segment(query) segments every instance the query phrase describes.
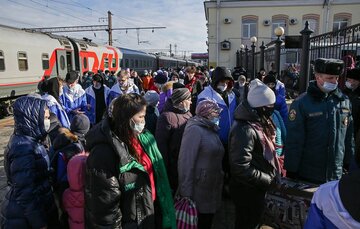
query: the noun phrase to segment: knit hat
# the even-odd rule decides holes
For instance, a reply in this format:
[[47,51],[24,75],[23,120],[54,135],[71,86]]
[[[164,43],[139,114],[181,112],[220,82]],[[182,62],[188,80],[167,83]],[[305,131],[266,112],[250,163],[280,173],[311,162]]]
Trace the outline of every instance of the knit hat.
[[77,135],[84,135],[89,131],[90,127],[90,123],[89,119],[86,115],[82,114],[78,114],[74,116],[71,122],[70,128],[72,132],[76,134]]
[[206,99],[201,101],[200,101],[196,107],[196,112],[195,110],[196,115],[198,115],[204,117],[208,117],[212,112],[216,112],[220,113],[222,110],[214,100]]
[[276,75],[274,74],[269,74],[265,76],[263,80],[264,84],[273,83],[277,84],[276,83]]
[[150,90],[146,92],[144,96],[145,99],[149,106],[150,105],[155,107],[159,101],[159,95],[156,91],[152,90]]
[[353,79],[359,81],[360,81],[360,68],[353,68],[355,69],[348,70],[346,77],[347,78]]
[[344,63],[342,60],[336,59],[330,59],[320,58],[315,60],[314,69],[316,73],[322,73],[332,75],[340,75],[342,72],[344,67]]
[[163,84],[167,82],[168,78],[166,77],[162,71],[158,71],[157,74],[154,79],[154,82],[159,84]]
[[249,105],[253,108],[261,107],[270,105],[275,103],[276,100],[274,92],[266,85],[258,79],[255,79],[250,82],[248,96],[248,101]]
[[66,76],[65,81],[68,83],[74,83],[79,77],[78,73],[75,71],[71,71],[67,73]]
[[174,105],[178,104],[183,101],[190,98],[191,97],[191,93],[190,93],[189,89],[185,88],[180,88],[173,90],[173,94],[171,96],[172,101]]
[[146,69],[145,71],[144,69],[143,74],[145,76],[149,75],[149,73]]

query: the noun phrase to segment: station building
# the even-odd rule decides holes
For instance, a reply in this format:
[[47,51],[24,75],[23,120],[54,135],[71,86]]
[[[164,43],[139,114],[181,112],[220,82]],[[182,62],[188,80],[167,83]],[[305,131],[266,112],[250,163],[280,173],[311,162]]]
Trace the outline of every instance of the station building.
[[208,31],[208,41],[209,65],[216,66],[224,66],[233,69],[236,65],[236,52],[243,45],[251,49],[252,42],[250,38],[255,36],[258,40],[253,44],[258,48],[264,42],[265,45],[278,38],[273,31],[280,26],[284,28],[284,34],[282,38],[286,35],[300,35],[300,31],[304,28],[305,22],[308,21],[311,29],[314,31],[313,36],[339,29],[355,24],[360,23],[360,0],[268,0],[264,1],[253,0],[249,1],[237,0],[213,0],[204,2],[204,7]]

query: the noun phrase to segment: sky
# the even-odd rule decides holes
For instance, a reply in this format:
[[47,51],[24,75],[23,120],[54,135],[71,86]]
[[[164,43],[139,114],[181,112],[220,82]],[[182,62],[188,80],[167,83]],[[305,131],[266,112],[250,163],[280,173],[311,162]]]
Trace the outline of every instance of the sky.
[[[186,53],[187,56],[194,52],[206,52],[207,48],[206,43],[207,38],[205,12],[204,11],[203,0],[87,0],[0,0],[0,24],[21,28],[32,28],[66,26],[100,25],[107,24],[107,21],[101,21],[100,18],[107,18],[107,12],[109,9],[112,13],[113,28],[148,27],[157,26],[167,28],[163,29],[145,30],[140,30],[139,35],[139,45],[136,30],[120,31],[113,31],[113,46],[122,47],[150,52],[161,51],[169,53],[171,43],[174,54],[176,45],[176,55],[182,56]],[[81,38],[86,37],[99,44],[107,44],[108,39],[108,35],[106,31],[98,31],[94,32],[76,32],[58,33],[56,34],[72,37]]]

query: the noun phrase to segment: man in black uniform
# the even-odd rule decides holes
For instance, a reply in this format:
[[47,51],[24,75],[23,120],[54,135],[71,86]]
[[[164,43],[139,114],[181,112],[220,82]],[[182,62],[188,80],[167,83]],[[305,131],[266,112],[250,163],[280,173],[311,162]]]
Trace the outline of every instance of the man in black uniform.
[[360,134],[360,82],[360,70],[359,68],[355,68],[348,71],[346,76],[347,80],[345,84],[347,88],[348,89],[344,92],[348,95],[352,105],[352,114],[354,121],[354,135],[356,136]]
[[307,91],[298,97],[291,105],[288,118],[287,126],[288,132],[285,148],[285,167],[289,177],[296,177],[311,182],[321,184],[332,180],[336,180],[340,179],[343,173],[343,169],[348,167],[354,155],[353,122],[351,111],[351,105],[347,96],[338,89],[337,84],[338,79],[343,70],[343,61],[334,59],[326,59],[320,58],[315,61],[315,81],[310,81]]

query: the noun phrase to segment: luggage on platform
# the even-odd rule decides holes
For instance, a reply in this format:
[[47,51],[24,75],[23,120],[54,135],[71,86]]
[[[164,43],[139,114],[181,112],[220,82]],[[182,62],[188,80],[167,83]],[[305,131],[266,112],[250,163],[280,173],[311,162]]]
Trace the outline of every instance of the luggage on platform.
[[289,229],[302,229],[307,217],[308,210],[310,206],[313,194],[318,189],[318,185],[313,184],[305,182],[293,180],[289,178],[283,177],[281,180],[281,185],[268,191],[265,200],[265,210],[263,219],[263,223],[274,228]]

